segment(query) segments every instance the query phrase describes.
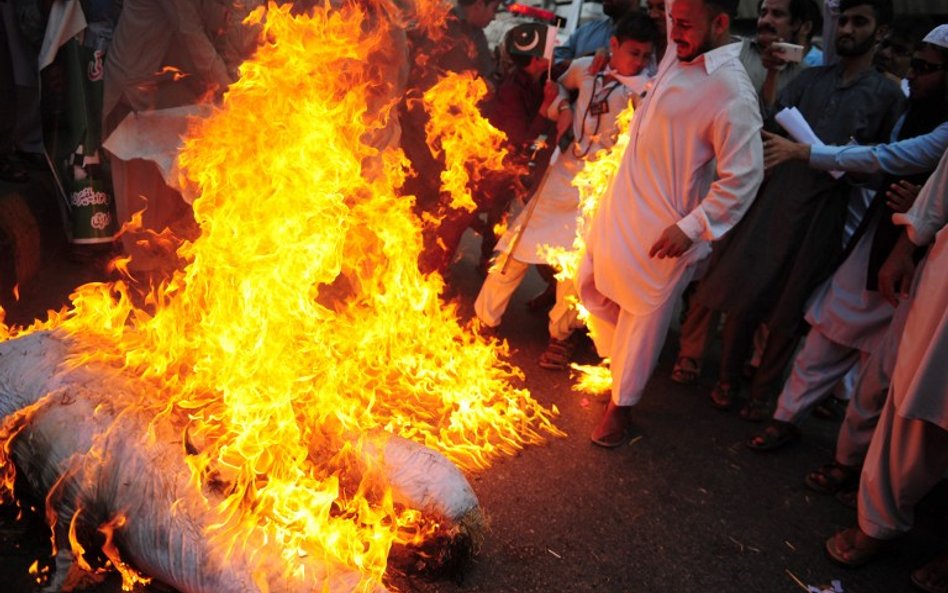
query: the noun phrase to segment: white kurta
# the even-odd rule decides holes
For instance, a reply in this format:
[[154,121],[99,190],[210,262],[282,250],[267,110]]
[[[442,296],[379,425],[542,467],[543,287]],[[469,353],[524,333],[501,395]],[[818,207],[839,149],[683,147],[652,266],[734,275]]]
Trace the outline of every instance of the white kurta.
[[913,293],[913,299],[900,345],[892,381],[892,389],[897,413],[904,418],[927,421],[948,431],[948,366],[945,361],[948,350],[948,276],[945,272],[948,268],[948,152],[946,152],[935,171],[927,182],[910,210],[903,214],[895,214],[892,221],[904,226],[909,238],[915,245],[923,246],[935,242],[923,263]]
[[811,326],[836,343],[865,352],[872,352],[878,349],[895,309],[876,291],[867,290],[866,285],[871,247],[877,223],[873,222],[865,231],[852,251],[831,278],[817,289],[805,318]]
[[[738,57],[742,45],[736,42],[710,51],[689,62],[679,62],[671,43],[652,87],[632,119],[631,141],[611,187],[602,200],[585,239],[596,291],[631,313],[646,314],[659,308],[672,294],[690,265],[710,254],[709,242],[718,239],[739,221],[755,197],[763,177],[761,122],[756,93]],[[676,223],[695,244],[681,258],[651,259],[648,252],[665,228]]]
[[[571,250],[575,239],[580,198],[578,189],[572,185],[572,181],[585,165],[586,159],[594,157],[596,152],[614,146],[619,131],[616,124],[617,116],[626,108],[633,97],[643,92],[649,80],[648,74],[631,77],[626,85],[612,79],[608,80],[601,74],[592,75],[587,71],[594,58],[588,57],[574,60],[558,81],[561,87],[560,99],[552,103],[551,110],[554,115],[560,103],[568,98],[565,90],[580,91],[573,109],[573,126],[574,142],[550,167],[533,199],[539,200],[527,220],[528,208],[523,210],[498,243],[497,250],[507,252],[520,227],[527,223],[512,256],[521,262],[539,264],[551,263],[544,255],[544,246]],[[608,111],[598,114],[592,106],[601,102],[608,106]]]

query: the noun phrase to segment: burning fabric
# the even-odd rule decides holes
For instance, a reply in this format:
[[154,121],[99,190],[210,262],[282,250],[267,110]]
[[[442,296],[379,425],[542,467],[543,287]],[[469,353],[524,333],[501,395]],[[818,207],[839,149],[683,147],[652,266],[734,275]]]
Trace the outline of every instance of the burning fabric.
[[422,236],[409,199],[397,193],[406,173],[401,152],[388,147],[400,82],[377,65],[391,64],[398,12],[392,4],[322,6],[303,16],[273,5],[250,16],[262,29],[260,46],[210,117],[193,121],[179,159],[201,234],[175,244],[180,268],[148,291],[128,281],[81,286],[73,296],[73,308],[27,330],[0,328],[10,339],[0,346],[0,414],[4,415],[3,468],[8,495],[12,493],[14,466],[46,500],[56,554],[56,570],[48,588],[74,587],[97,570],[94,558],[105,556],[130,589],[145,573],[185,592],[382,591],[390,556],[439,537],[477,542],[484,524],[475,496],[457,468],[484,469],[494,458],[558,433],[547,410],[517,386],[522,373],[507,362],[505,346],[476,336],[458,322],[456,308],[438,300],[444,281],[417,271]]

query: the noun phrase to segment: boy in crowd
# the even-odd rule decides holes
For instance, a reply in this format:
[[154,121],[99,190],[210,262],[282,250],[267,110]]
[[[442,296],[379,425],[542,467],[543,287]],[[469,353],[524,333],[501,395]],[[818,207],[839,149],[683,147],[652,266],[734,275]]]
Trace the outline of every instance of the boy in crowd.
[[[618,135],[617,117],[633,99],[644,92],[649,77],[643,72],[652,54],[658,31],[653,22],[643,15],[631,14],[620,20],[610,41],[610,57],[606,70],[593,74],[589,72],[593,57],[575,59],[556,85],[550,84],[543,106],[549,118],[558,121],[559,141],[569,128],[574,138],[556,161],[551,164],[548,174],[532,199],[538,202],[531,208],[525,209],[500,241],[498,250],[506,254],[504,263],[496,265],[489,273],[475,303],[475,311],[482,324],[492,328],[498,326],[514,292],[524,278],[530,264],[549,264],[546,247],[571,250],[575,238],[579,208],[579,191],[570,184],[587,159],[599,150],[613,145]],[[567,369],[572,351],[571,334],[582,324],[577,319],[575,291],[569,281],[557,284],[556,304],[550,312],[550,345],[540,358],[540,366],[550,369]],[[571,106],[566,93],[571,90],[579,90],[577,102]]]

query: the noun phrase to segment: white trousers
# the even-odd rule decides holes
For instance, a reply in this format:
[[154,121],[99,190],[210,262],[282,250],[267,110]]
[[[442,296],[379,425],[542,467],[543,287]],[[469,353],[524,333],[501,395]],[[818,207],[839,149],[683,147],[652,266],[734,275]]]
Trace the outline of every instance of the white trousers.
[[832,341],[815,327],[807,335],[804,345],[794,360],[792,371],[779,397],[774,419],[798,424],[850,371],[857,364],[864,365],[870,354]]
[[836,461],[842,465],[859,466],[864,460],[886,400],[900,342],[908,314],[909,307],[907,302],[903,302],[896,309],[891,322],[876,350],[865,361],[861,366],[860,372],[852,398],[846,408],[846,414],[839,431],[836,448]]
[[654,371],[672,319],[680,299],[692,276],[693,269],[688,269],[679,280],[666,301],[656,309],[646,314],[634,314],[616,306],[617,316],[611,317],[592,311],[589,321],[592,336],[599,354],[611,360],[612,388],[612,400],[616,405],[625,406],[635,405],[640,401],[645,387]]
[[942,478],[948,468],[948,432],[936,424],[920,420],[903,418],[896,411],[893,393],[891,389],[867,454],[860,480],[858,499],[858,524],[865,533],[877,539],[892,539],[909,531],[914,523],[914,507]]
[[[482,323],[490,327],[498,326],[516,290],[523,280],[530,265],[511,257],[503,274],[500,269],[492,269],[488,274],[474,304],[475,313]],[[565,340],[577,329],[584,325],[578,318],[578,298],[574,282],[568,281],[558,281],[556,287],[556,300],[549,314],[548,330],[551,337],[560,340]]]

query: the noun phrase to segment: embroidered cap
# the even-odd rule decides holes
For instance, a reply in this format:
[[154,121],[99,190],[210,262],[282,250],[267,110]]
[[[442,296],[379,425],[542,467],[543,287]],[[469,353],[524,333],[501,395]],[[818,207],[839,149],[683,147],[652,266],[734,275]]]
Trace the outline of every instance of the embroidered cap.
[[924,37],[923,42],[939,46],[944,48],[948,48],[948,24],[943,24],[936,27]]

